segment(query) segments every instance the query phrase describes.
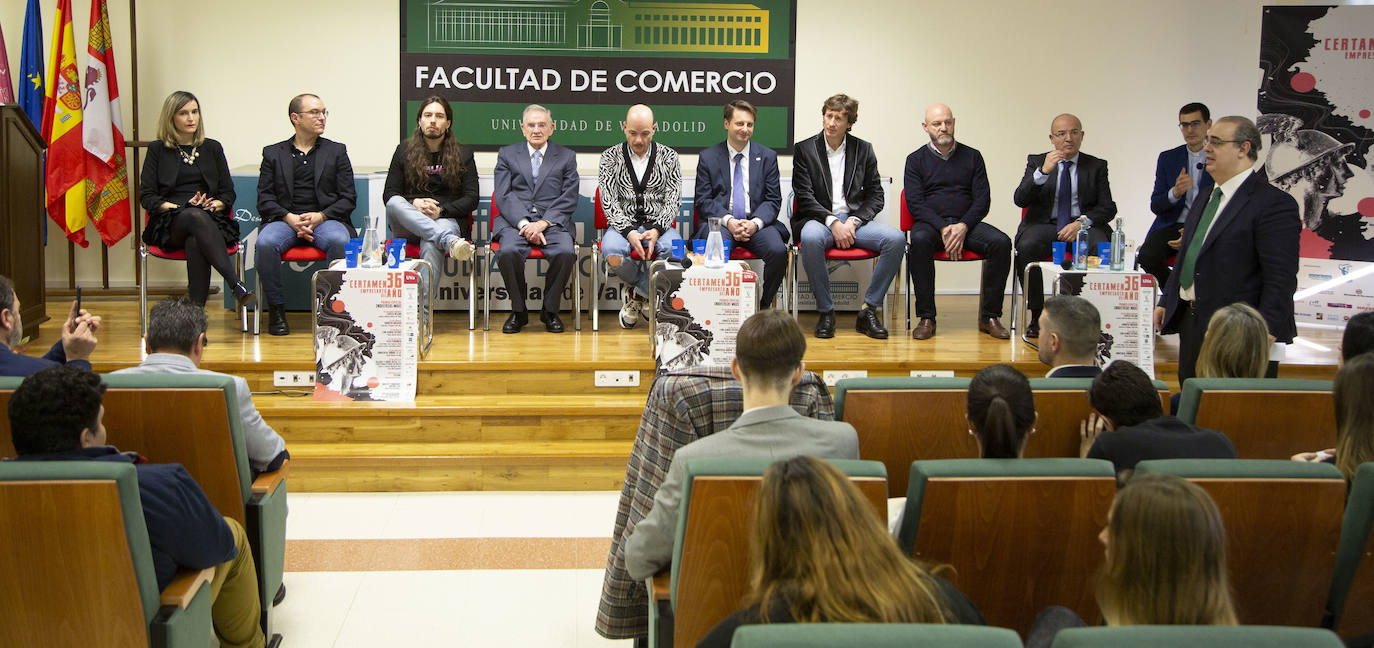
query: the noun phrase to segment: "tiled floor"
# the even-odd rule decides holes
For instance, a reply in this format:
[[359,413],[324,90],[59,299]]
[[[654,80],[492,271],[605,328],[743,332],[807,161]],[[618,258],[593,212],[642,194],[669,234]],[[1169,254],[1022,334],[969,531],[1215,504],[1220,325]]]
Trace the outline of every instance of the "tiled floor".
[[288,597],[274,612],[274,631],[282,633],[286,647],[419,646],[601,646],[630,645],[602,639],[593,628],[618,492],[558,493],[474,493],[291,494],[286,572]]

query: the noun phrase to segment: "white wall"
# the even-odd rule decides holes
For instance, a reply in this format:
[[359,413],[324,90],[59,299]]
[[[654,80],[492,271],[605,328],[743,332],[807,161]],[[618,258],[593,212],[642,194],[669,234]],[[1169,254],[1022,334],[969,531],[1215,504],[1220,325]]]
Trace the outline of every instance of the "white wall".
[[[1181,143],[1176,120],[1178,106],[1194,100],[1208,104],[1215,116],[1255,113],[1261,8],[1274,0],[1161,0],[1150,3],[1103,0],[919,2],[904,0],[798,0],[795,133],[799,139],[819,131],[819,103],[834,92],[846,92],[862,102],[854,134],[875,143],[881,173],[894,178],[894,201],[907,153],[929,141],[920,126],[926,105],[947,102],[957,117],[957,139],[981,150],[987,162],[994,203],[988,221],[1012,235],[1020,212],[1010,202],[1028,153],[1047,151],[1049,123],[1058,112],[1073,112],[1083,120],[1086,152],[1109,160],[1114,196],[1131,237],[1139,241],[1152,218],[1147,205],[1156,154]],[[152,139],[161,101],[171,90],[186,89],[200,96],[208,135],[224,143],[230,166],[257,165],[262,146],[290,135],[285,102],[305,90],[322,95],[331,112],[327,136],[347,144],[355,167],[385,167],[397,140],[400,0],[338,0],[316,3],[144,0],[138,4],[141,139]],[[132,93],[127,0],[111,0],[110,7],[127,130],[132,138]],[[5,0],[0,10],[12,72],[18,73],[25,0]],[[977,267],[941,264],[938,287],[943,291],[977,291]],[[133,241],[130,237],[111,250],[111,283],[131,286]],[[47,258],[49,285],[66,284],[67,248],[60,235],[50,237]],[[100,281],[100,254],[95,244],[77,255],[78,280],[88,286]],[[74,26],[79,50],[84,50],[90,6],[85,0],[73,0]],[[153,283],[184,283],[184,271],[178,264],[154,264]],[[43,0],[45,52],[51,35],[55,1]],[[582,173],[595,173],[595,155],[579,156]],[[495,154],[478,154],[479,170],[490,173]],[[694,156],[684,157],[684,172],[692,172]],[[783,174],[790,173],[790,159],[783,158]]]

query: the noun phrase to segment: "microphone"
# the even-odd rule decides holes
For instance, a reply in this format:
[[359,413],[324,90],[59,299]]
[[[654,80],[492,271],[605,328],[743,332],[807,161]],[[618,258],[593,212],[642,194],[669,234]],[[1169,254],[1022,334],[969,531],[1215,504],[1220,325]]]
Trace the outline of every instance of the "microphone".
[[1205,166],[1203,162],[1199,162],[1197,163],[1196,164],[1196,169],[1199,170],[1204,170]]
[[689,255],[685,255],[681,258],[669,257],[664,260],[667,262],[680,265],[684,271],[693,265],[693,261]]

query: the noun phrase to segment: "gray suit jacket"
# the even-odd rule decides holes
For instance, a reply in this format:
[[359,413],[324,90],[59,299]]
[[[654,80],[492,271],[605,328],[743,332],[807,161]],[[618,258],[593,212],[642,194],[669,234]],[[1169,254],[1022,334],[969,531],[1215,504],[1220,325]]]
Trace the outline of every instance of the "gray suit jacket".
[[804,455],[838,459],[858,459],[857,433],[850,424],[805,418],[789,406],[774,406],[745,412],[727,429],[684,446],[676,452],[663,485],[657,491],[649,514],[636,528],[625,544],[625,569],[634,580],[644,580],[670,564],[684,485],[686,461],[694,458],[711,457],[769,457],[783,459]]
[[285,449],[284,441],[263,419],[252,402],[251,393],[245,380],[241,377],[198,369],[188,356],[166,353],[152,353],[138,366],[111,372],[117,374],[193,374],[231,377],[236,385],[239,413],[241,417],[246,451],[251,467],[255,473],[264,472]]
[[494,173],[493,198],[501,216],[494,221],[491,231],[493,241],[502,230],[509,228],[518,229],[521,219],[550,221],[551,226],[575,234],[571,216],[577,207],[579,183],[575,154],[568,148],[551,141],[546,142],[539,177],[533,178],[527,142],[523,141],[500,148]]

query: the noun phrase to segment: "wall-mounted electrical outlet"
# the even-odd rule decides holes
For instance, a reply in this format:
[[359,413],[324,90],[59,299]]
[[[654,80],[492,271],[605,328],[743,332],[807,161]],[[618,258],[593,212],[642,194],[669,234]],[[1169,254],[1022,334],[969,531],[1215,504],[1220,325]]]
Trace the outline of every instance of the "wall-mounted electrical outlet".
[[311,371],[279,371],[273,372],[273,386],[278,387],[313,387],[315,383],[314,373]]
[[911,377],[926,378],[952,378],[956,376],[953,370],[913,370],[909,372]]
[[594,386],[599,387],[635,387],[640,385],[640,371],[616,371],[600,370],[595,372],[594,379]]
[[866,378],[868,374],[867,370],[825,370],[823,373],[823,380],[826,385],[832,387],[841,379],[854,378]]

